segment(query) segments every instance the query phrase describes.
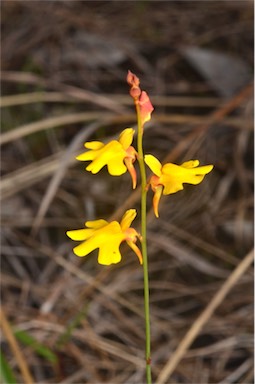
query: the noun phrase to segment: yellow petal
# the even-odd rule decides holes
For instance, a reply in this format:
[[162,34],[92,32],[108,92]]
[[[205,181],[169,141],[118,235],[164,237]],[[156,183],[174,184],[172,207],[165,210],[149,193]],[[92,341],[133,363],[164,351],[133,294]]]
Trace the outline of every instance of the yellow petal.
[[98,155],[98,151],[92,150],[85,152],[77,156],[76,155],[76,160],[83,161],[87,161],[94,160]]
[[112,159],[108,161],[107,165],[109,174],[113,176],[119,176],[123,174],[127,171],[127,167],[126,166],[123,162],[123,158],[124,158],[123,154],[119,154],[117,157],[117,155]]
[[207,166],[202,166],[197,168],[199,174],[203,174],[205,175],[211,172],[214,166],[212,165],[205,165]]
[[[115,166],[115,175],[123,174],[126,170],[125,165],[125,171],[123,172],[124,168],[120,166],[121,169],[118,168],[119,165],[123,163],[123,160],[125,156],[125,152],[119,142],[115,140],[113,140],[107,144],[101,149],[96,153],[96,156],[91,163],[87,166],[86,170],[90,171],[94,174],[100,171],[103,167],[111,162],[112,165],[115,160],[119,164]],[[111,166],[111,171],[114,171]]]
[[127,128],[121,133],[119,137],[119,141],[122,146],[124,150],[128,149],[131,144],[133,140],[133,135],[134,137],[135,130],[131,128]]
[[136,217],[137,213],[135,209],[129,209],[131,210],[127,210],[123,216],[120,224],[122,231],[124,231],[129,228],[135,217]]
[[164,189],[163,194],[165,195],[175,193],[183,189],[183,183],[186,183],[195,185],[201,183],[204,178],[205,174],[209,173],[212,170],[213,166],[211,165],[199,167],[194,168],[189,166],[193,163],[191,162],[188,167],[180,166],[173,164],[169,163],[164,165],[162,169],[162,175],[160,178],[160,184],[164,185]]
[[105,227],[99,230],[101,234],[105,236],[105,238],[102,238],[102,242],[106,240],[107,241],[110,239],[107,237],[111,235],[122,234],[122,230],[120,224],[116,221],[112,221]]
[[123,240],[123,234],[117,234],[119,235],[110,236],[105,243],[100,246],[99,251],[98,259],[98,263],[104,265],[108,265],[115,264],[121,261],[121,255],[119,249],[120,244]]
[[77,241],[81,241],[85,240],[93,235],[94,231],[94,229],[79,229],[77,230],[71,230],[66,232],[67,236],[73,240]]
[[[114,264],[118,263],[121,259],[121,255],[119,250],[120,244],[125,238],[124,234],[121,231],[119,223],[115,221],[113,221],[111,226],[112,232],[108,234],[105,234],[105,237],[100,240],[102,240],[99,248],[98,261],[99,264],[107,265]],[[113,232],[116,231],[116,233]]]
[[159,177],[161,176],[161,172],[162,166],[158,159],[154,156],[149,154],[150,155],[145,155],[144,160],[145,162],[149,167],[153,173]]
[[119,223],[115,222],[113,222],[99,229],[88,229],[85,231],[91,231],[89,232],[93,235],[88,238],[87,236],[87,240],[77,246],[73,249],[74,253],[78,256],[85,256],[89,254],[89,253],[103,245],[103,244],[112,241],[110,240],[112,236],[116,236],[115,234],[119,235],[121,233],[121,229]]
[[97,150],[102,148],[103,146],[104,148],[104,143],[103,143],[99,141],[94,141],[90,142],[87,142],[83,145],[87,148],[93,150]]
[[[96,158],[98,159],[93,160],[86,168],[86,170],[94,174],[98,173],[106,164],[103,163],[99,160],[101,159]],[[77,160],[80,160],[78,157]]]
[[73,247],[73,251],[77,256],[82,257],[87,255],[93,251],[93,250],[97,249],[100,245],[96,236],[92,236],[91,238],[83,242],[74,248]]
[[198,167],[199,163],[199,160],[191,160],[186,162],[185,162],[181,164],[181,166],[187,168],[191,168]]
[[91,142],[87,142],[83,145],[87,148],[92,150],[85,152],[81,154],[76,157],[77,160],[82,161],[94,160],[98,155],[100,152],[98,151],[104,147],[104,144],[98,141],[93,141]]
[[88,220],[85,224],[85,226],[89,228],[98,229],[103,227],[107,225],[109,223],[106,220],[100,219],[99,220],[89,221]]
[[164,186],[163,193],[165,195],[167,195],[175,193],[184,189],[183,185],[183,181],[181,181],[177,179],[172,179],[164,182]]
[[189,178],[187,175],[189,171],[188,169],[184,168],[181,167],[175,164],[168,163],[163,166],[162,171],[162,175],[160,178],[160,182],[164,187],[163,194],[165,195],[175,193],[183,189],[183,185],[182,185],[185,179]]

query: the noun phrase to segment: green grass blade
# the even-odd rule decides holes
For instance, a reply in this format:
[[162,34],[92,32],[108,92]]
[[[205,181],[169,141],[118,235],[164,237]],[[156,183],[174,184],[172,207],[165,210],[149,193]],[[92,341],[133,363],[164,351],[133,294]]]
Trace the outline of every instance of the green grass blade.
[[37,354],[43,357],[52,363],[56,363],[57,361],[57,356],[47,347],[40,343],[33,337],[31,335],[24,331],[17,331],[14,333],[16,338],[22,343],[26,345],[31,347]]
[[2,352],[0,350],[0,370],[1,382],[5,384],[16,384],[17,382],[15,378],[15,376],[12,370],[12,369],[5,358]]

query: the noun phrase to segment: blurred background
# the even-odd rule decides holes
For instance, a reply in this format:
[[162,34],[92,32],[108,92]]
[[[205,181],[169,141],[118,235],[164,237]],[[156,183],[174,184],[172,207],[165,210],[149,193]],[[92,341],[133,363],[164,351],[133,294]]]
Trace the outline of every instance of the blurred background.
[[[153,381],[157,379],[196,320],[211,302],[231,273],[251,251],[253,246],[253,2],[247,1],[3,1],[1,5],[2,14],[1,57],[2,113],[1,156],[1,189],[2,251],[1,276],[2,307],[1,312],[2,331],[1,342],[3,383],[145,383],[144,362],[143,273],[135,255],[124,246],[122,263],[107,268],[97,264],[96,252],[81,260],[72,253],[73,242],[65,236],[66,230],[82,228],[86,220],[120,218],[127,208],[139,208],[139,195],[131,190],[130,176],[110,177],[105,170],[96,175],[84,171],[85,164],[75,160],[75,156],[83,151],[83,142],[92,140],[109,141],[127,127],[135,127],[136,117],[126,80],[128,68],[140,78],[142,89],[148,91],[155,109],[152,119],[146,126],[144,141],[145,153],[154,153],[162,162],[171,161],[179,164],[190,159],[199,159],[201,164],[214,164],[214,169],[199,186],[187,185],[184,191],[161,199],[159,220],[151,212],[152,192],[148,194],[148,233],[151,298],[152,364]],[[248,267],[235,281],[226,298],[222,299],[213,314],[198,329],[187,351],[183,352],[166,379],[167,383],[253,383],[253,273]],[[140,230],[139,214],[133,225]]]

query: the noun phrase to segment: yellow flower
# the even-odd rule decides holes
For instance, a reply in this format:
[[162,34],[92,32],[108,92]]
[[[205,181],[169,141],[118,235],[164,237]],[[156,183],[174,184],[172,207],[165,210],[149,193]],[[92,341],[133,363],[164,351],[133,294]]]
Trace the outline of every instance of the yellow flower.
[[158,210],[158,206],[161,195],[166,195],[170,194],[175,193],[183,189],[183,183],[187,183],[195,185],[201,183],[205,175],[209,173],[213,169],[213,165],[209,165],[198,167],[200,161],[196,160],[192,160],[185,162],[179,166],[179,165],[168,163],[162,166],[158,159],[152,155],[145,155],[145,163],[147,164],[154,174],[150,179],[149,184],[154,192],[153,204],[154,210],[156,217],[159,217]]
[[84,146],[91,150],[83,153],[75,158],[78,160],[83,161],[92,161],[86,168],[86,170],[95,173],[99,172],[106,164],[109,172],[113,176],[120,176],[128,170],[131,176],[134,190],[136,186],[136,172],[133,163],[137,157],[137,152],[131,145],[135,131],[131,128],[126,128],[120,135],[118,140],[113,140],[106,144],[100,142],[102,141],[91,141],[84,144]]
[[68,231],[66,233],[72,240],[83,241],[80,245],[76,246],[73,250],[76,255],[81,257],[87,255],[99,247],[98,263],[104,265],[109,265],[118,263],[121,259],[121,255],[119,250],[120,244],[125,240],[138,257],[141,264],[142,264],[142,255],[140,249],[135,245],[137,238],[141,239],[141,235],[133,228],[129,228],[136,215],[136,209],[131,209],[126,211],[120,223],[116,221],[108,222],[102,219],[93,221],[89,221],[84,224],[88,228]]

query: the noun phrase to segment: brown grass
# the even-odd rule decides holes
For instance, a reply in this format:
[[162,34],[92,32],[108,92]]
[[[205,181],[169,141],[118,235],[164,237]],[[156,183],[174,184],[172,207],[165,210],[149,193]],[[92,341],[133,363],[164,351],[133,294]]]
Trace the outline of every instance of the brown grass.
[[[1,321],[3,333],[1,340],[3,353],[19,383],[145,383],[144,356],[143,273],[135,257],[124,245],[122,249],[123,259],[120,264],[107,268],[98,265],[94,254],[82,260],[73,255],[71,242],[65,235],[65,230],[80,228],[86,220],[119,218],[127,208],[139,208],[139,188],[132,193],[129,175],[111,177],[104,171],[94,176],[84,171],[84,164],[75,161],[75,155],[82,151],[84,140],[111,140],[124,128],[135,125],[135,114],[125,81],[127,69],[133,70],[140,77],[142,88],[148,91],[155,107],[152,120],[146,127],[144,143],[146,153],[154,153],[160,160],[179,163],[197,157],[202,164],[215,164],[214,170],[199,187],[188,186],[180,193],[162,198],[159,219],[155,219],[151,209],[152,193],[148,194],[148,228],[152,345],[152,370],[154,383],[253,383],[253,275],[251,269],[253,258],[253,187],[252,84],[246,84],[227,100],[182,58],[180,51],[185,45],[193,45],[223,52],[244,59],[248,67],[253,65],[252,31],[253,19],[251,2],[108,2],[45,2],[43,7],[38,7],[38,2],[2,1],[2,134],[0,140],[2,152],[1,206],[2,212],[2,258],[1,273],[2,295]],[[123,55],[119,62],[106,51],[92,54],[77,37],[78,32],[110,42]],[[13,336],[17,330],[25,331],[56,354],[57,362],[53,363],[39,355],[33,346],[27,346]],[[139,216],[134,223],[139,230]]]

